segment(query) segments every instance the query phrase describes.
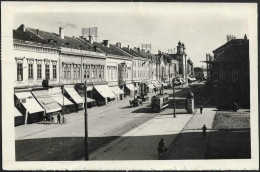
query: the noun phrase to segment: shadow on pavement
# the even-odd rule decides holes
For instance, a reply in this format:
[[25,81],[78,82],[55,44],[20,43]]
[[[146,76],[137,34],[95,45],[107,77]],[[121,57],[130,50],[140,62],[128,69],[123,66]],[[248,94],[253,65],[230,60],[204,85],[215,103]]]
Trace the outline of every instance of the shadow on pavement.
[[[121,141],[116,145],[105,150],[104,151],[105,155],[102,154],[102,157],[96,157],[97,159],[110,160],[129,160],[158,159],[157,145],[161,138],[164,138],[166,147],[171,144],[166,140],[171,140],[176,137],[165,159],[246,159],[251,157],[250,138],[250,130],[222,130],[220,131],[213,131],[207,134],[207,138],[203,139],[201,131],[195,132],[194,131],[190,132],[181,133],[178,135],[175,134],[169,135],[133,136],[129,137],[121,137]],[[16,161],[61,161],[84,160],[84,137],[57,137],[55,138],[29,139],[23,140],[16,140],[15,144],[16,154]],[[92,153],[99,148],[119,138],[119,136],[113,136],[109,137],[89,137],[89,147],[90,153]]]

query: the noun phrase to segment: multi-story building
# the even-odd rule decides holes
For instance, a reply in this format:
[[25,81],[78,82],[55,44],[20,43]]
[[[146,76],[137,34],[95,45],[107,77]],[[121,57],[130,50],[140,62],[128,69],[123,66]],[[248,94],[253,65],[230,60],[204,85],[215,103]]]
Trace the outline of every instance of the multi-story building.
[[218,103],[224,100],[227,101],[234,101],[240,104],[248,107],[250,99],[249,98],[250,93],[249,78],[249,41],[245,35],[243,39],[228,38],[228,42],[213,51],[214,57],[209,60],[207,57],[206,62],[208,67],[209,65],[208,71],[209,75],[209,79],[215,86],[215,95],[218,95]]
[[119,100],[123,99],[126,96],[133,96],[135,91],[135,87],[132,83],[132,58],[126,54],[122,49],[121,51],[121,43],[118,42],[116,45],[110,44],[109,44],[108,40],[104,40],[101,44],[96,42],[92,44],[97,47],[102,52],[106,53],[106,80],[110,88],[116,95],[116,99]]
[[[37,121],[42,120],[45,115],[56,112],[61,110],[61,106],[56,102],[54,100],[51,95],[48,94],[48,90],[44,90],[43,83],[45,80],[49,80],[49,85],[53,87],[58,85],[60,80],[59,79],[60,74],[59,70],[59,47],[46,40],[45,40],[31,32],[22,24],[17,30],[13,30],[13,46],[14,57],[9,59],[13,62],[17,75],[17,79],[15,81],[14,94],[15,106],[20,114],[17,118],[22,119],[18,122],[21,124],[27,123],[31,123]],[[40,93],[44,92],[46,94],[39,95],[36,89],[41,89]]]

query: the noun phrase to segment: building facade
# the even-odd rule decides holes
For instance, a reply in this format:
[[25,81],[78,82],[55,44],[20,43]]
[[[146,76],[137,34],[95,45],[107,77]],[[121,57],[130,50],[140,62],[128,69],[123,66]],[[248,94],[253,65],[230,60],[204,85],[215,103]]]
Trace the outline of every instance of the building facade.
[[207,66],[209,66],[208,70],[209,76],[209,81],[215,85],[215,94],[220,96],[219,97],[218,101],[224,100],[227,101],[231,101],[236,102],[245,107],[249,107],[250,103],[250,88],[249,75],[250,77],[249,70],[249,41],[245,34],[244,39],[228,39],[228,42],[213,51],[214,57],[211,59],[206,59]]

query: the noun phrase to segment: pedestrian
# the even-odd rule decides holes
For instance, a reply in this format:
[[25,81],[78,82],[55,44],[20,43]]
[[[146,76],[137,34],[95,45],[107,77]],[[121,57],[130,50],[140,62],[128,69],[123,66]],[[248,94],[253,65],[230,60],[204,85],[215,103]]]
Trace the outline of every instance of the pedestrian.
[[162,156],[165,150],[164,141],[163,137],[160,141],[157,149],[158,149],[159,159],[162,153]]
[[76,113],[78,113],[78,104],[76,104],[75,107]]
[[60,114],[60,112],[57,116],[57,125],[58,123],[61,124],[60,117],[61,117]]
[[203,137],[204,139],[206,135],[206,133],[207,128],[204,123],[204,126],[202,127],[203,133],[202,131]]
[[202,104],[200,107],[200,114],[202,114],[203,108]]

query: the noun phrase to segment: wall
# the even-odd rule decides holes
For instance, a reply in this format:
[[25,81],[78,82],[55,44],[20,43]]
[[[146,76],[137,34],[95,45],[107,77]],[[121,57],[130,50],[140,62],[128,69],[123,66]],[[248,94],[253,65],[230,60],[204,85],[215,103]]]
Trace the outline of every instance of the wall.
[[[56,49],[52,49],[46,48],[45,53],[41,47],[31,46],[24,45],[22,46],[19,44],[14,44],[14,59],[13,57],[14,68],[17,74],[17,62],[23,64],[23,80],[21,81],[17,81],[17,76],[13,86],[18,87],[28,87],[41,86],[42,84],[42,80],[45,79],[45,64],[49,64],[50,66],[50,76],[49,85],[54,85],[59,84],[59,75],[60,77],[59,70],[59,56],[58,52],[60,52]],[[34,64],[33,65],[33,79],[28,80],[28,73],[29,75],[28,68],[28,63]],[[42,77],[38,79],[37,78],[37,64],[42,64]],[[57,70],[56,69],[57,75],[56,80],[53,76],[53,64],[56,64]]]
[[[106,81],[107,81],[109,86],[119,85],[117,86],[119,86],[126,82],[127,83],[132,83],[133,65],[132,60],[130,59],[116,57],[118,58],[116,58],[112,56],[108,56],[106,60]],[[122,67],[122,63],[126,62],[126,72]],[[111,77],[111,74],[113,74],[113,77]]]

